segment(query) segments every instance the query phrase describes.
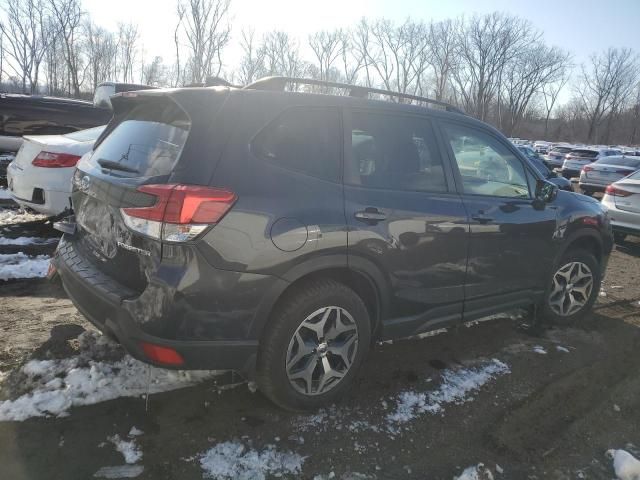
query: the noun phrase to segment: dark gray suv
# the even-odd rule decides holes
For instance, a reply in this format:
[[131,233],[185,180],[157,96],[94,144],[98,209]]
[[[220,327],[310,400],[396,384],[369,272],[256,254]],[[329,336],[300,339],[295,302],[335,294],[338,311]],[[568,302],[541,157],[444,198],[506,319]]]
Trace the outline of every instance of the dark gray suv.
[[[190,88],[127,93],[112,97],[115,115],[90,156],[79,163],[74,178],[74,216],[58,227],[65,231],[54,261],[67,292],[80,311],[101,330],[117,338],[133,356],[154,365],[186,369],[235,369],[256,380],[262,391],[277,404],[296,411],[331,403],[348,389],[374,340],[403,337],[481,317],[507,309],[532,305],[551,322],[571,323],[586,314],[596,299],[613,241],[609,221],[598,201],[561,190],[546,181],[498,131],[442,103],[391,92],[292,78],[267,78],[243,88]],[[398,102],[369,99],[370,95],[394,97]],[[292,86],[322,93],[284,91]]]

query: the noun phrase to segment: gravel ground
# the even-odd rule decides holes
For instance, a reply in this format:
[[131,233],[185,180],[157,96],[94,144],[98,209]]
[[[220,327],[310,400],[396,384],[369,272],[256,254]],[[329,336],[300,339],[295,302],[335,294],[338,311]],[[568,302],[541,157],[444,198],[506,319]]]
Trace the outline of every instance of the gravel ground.
[[[640,242],[634,240],[616,249],[611,258],[603,291],[592,315],[576,328],[530,329],[527,317],[518,320],[498,319],[453,329],[436,336],[376,345],[353,393],[338,405],[314,415],[295,415],[279,410],[245,384],[226,390],[214,379],[191,387],[151,395],[147,402],[142,396],[122,398],[70,409],[67,416],[0,422],[0,479],[86,479],[98,474],[104,478],[177,479],[203,478],[207,470],[217,478],[256,478],[269,473],[299,478],[452,479],[466,468],[482,462],[496,479],[612,479],[614,474],[605,450],[622,447],[640,458]],[[41,279],[0,282],[1,311],[0,320],[0,383],[0,400],[14,398],[19,387],[10,381],[27,359],[70,359],[78,355],[77,336],[90,327],[66,297],[60,286]],[[55,231],[41,221],[0,227],[2,237],[55,237]],[[412,406],[407,423],[391,423],[390,418],[407,399],[439,399],[440,410],[432,412]],[[495,360],[509,369],[475,384],[455,381],[455,375],[480,371]],[[46,244],[28,248],[0,245],[0,253],[51,254],[56,245]],[[463,396],[447,398],[452,382]],[[144,433],[137,436],[130,434],[132,426]],[[245,452],[263,453],[253,457]]]

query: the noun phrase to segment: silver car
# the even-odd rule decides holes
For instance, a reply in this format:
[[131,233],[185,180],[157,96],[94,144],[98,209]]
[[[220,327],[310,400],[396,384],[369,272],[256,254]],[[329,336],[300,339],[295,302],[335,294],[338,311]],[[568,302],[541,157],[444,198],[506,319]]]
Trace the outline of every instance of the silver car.
[[601,202],[608,210],[609,216],[614,233],[615,242],[622,242],[627,235],[631,235],[640,236],[640,170],[636,172],[608,186],[605,191],[605,194]]
[[590,195],[597,191],[604,191],[607,186],[623,178],[640,169],[640,156],[609,156],[584,166],[581,171],[579,181],[579,186],[583,193]]
[[605,157],[622,154],[620,150],[593,148],[573,148],[565,157],[561,170],[563,177],[570,179],[574,177],[578,177],[582,168],[586,165]]
[[551,169],[558,168],[562,167],[566,154],[570,152],[574,147],[570,146],[555,146],[545,155],[544,159],[547,165]]

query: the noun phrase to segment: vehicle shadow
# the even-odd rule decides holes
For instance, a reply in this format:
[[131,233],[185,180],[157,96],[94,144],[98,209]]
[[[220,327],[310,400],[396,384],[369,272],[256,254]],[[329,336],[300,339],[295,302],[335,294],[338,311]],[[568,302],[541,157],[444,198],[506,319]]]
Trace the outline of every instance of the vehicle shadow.
[[0,298],[13,297],[26,297],[64,299],[68,298],[60,281],[50,281],[46,279],[25,279],[23,280],[18,280],[0,281]]
[[623,243],[615,245],[617,250],[626,254],[636,257],[640,257],[640,242],[637,238],[633,238],[627,237]]

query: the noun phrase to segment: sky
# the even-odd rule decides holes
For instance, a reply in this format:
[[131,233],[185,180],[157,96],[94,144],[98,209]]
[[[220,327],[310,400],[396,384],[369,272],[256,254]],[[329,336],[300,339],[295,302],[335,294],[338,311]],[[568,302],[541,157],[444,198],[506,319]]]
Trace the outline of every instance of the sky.
[[[288,32],[299,38],[302,44],[309,33],[319,30],[351,26],[364,16],[371,18],[385,17],[400,22],[408,18],[415,20],[440,20],[457,16],[500,11],[528,19],[542,31],[548,44],[559,46],[573,53],[575,64],[587,60],[590,54],[611,47],[631,47],[640,51],[640,0],[382,0],[318,0],[310,3],[300,0],[231,0],[232,41],[238,39],[241,29],[249,27],[260,33],[276,29]],[[120,22],[133,22],[139,25],[145,57],[162,56],[168,64],[173,61],[173,31],[175,24],[175,0],[83,0],[83,6],[97,24],[112,29]],[[241,55],[235,41],[225,53],[226,63],[232,68]]]

